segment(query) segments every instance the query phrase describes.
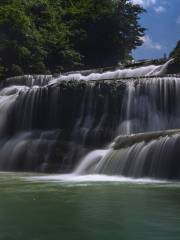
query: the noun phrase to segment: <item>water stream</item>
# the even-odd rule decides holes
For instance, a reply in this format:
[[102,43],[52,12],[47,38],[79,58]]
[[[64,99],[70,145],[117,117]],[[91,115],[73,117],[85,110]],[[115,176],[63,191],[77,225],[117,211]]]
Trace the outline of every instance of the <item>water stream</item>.
[[[166,69],[171,60],[165,64],[160,66],[153,65],[132,69],[124,69],[101,73],[92,73],[85,75],[78,73],[65,74],[58,77],[48,76],[26,76],[10,78],[4,81],[0,90],[0,170],[11,171],[19,171],[65,173],[73,172],[77,174],[99,174],[114,175],[138,178],[179,179],[180,175],[179,153],[180,135],[178,131],[171,135],[163,135],[164,130],[180,128],[180,78],[175,76],[171,77],[165,75]],[[123,136],[134,134],[154,132],[162,131],[162,136],[146,141],[146,136],[140,141],[114,150],[113,143],[118,135]]]

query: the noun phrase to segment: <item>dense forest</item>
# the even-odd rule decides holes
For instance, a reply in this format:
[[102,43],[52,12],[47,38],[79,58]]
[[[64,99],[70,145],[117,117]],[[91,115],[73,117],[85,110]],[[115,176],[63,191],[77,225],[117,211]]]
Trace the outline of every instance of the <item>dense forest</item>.
[[142,44],[141,38],[144,34],[145,29],[141,27],[138,21],[141,13],[144,11],[140,6],[131,4],[128,0],[34,0],[0,0],[0,74],[1,78],[16,75],[36,73],[54,73],[69,70],[102,67],[116,65],[119,61],[123,61],[129,58],[132,50]]
[[[145,11],[138,5],[134,5],[127,0],[32,0],[0,0],[0,80],[10,76],[26,74],[40,74],[57,73],[65,71],[111,66],[117,65],[118,62],[123,62],[131,58],[131,51],[142,44],[141,38],[144,34],[145,30],[139,23],[139,16]],[[180,60],[180,41],[177,46],[170,55]]]

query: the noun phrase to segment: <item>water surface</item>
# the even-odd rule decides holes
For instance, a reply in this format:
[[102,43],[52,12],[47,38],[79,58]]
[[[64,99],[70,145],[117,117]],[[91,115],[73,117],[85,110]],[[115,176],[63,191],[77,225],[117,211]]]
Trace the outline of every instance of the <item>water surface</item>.
[[117,177],[111,178],[100,176],[90,177],[60,176],[56,175],[39,177],[30,174],[0,173],[0,239],[15,240],[55,240],[59,239],[68,240],[82,240],[86,239],[101,240],[117,239],[124,240],[137,239],[148,240],[172,240],[179,239],[180,233],[180,184],[145,180],[118,179]]

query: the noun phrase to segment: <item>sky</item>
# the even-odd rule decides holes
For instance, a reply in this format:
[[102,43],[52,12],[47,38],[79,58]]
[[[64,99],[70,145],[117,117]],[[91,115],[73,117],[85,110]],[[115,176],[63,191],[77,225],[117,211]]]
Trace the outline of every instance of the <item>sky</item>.
[[147,12],[143,13],[140,20],[141,25],[147,29],[143,38],[143,45],[137,48],[133,53],[133,57],[136,59],[141,59],[160,58],[164,56],[164,54],[168,55],[176,45],[177,41],[180,40],[180,0],[130,0],[135,4],[139,4],[145,8]]

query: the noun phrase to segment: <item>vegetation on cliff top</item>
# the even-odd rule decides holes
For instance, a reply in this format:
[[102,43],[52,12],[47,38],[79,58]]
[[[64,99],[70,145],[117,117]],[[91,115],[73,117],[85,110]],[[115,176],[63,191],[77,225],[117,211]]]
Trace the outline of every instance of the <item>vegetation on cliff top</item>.
[[44,73],[64,71],[82,68],[90,68],[103,67],[113,65],[128,58],[131,51],[141,44],[141,37],[144,33],[144,29],[138,24],[139,16],[144,10],[139,5],[133,5],[127,0],[34,0],[1,0],[0,5],[0,74],[1,78],[16,75],[36,73]]
[[176,46],[170,54],[171,55],[169,56],[174,58],[176,63],[180,64],[180,40],[178,41]]
[[178,73],[179,75],[180,71],[180,39],[177,43],[176,47],[174,48],[172,52],[171,52],[169,57],[172,58],[174,58],[173,64],[172,62],[168,67],[168,72],[170,73],[174,73],[174,74]]

